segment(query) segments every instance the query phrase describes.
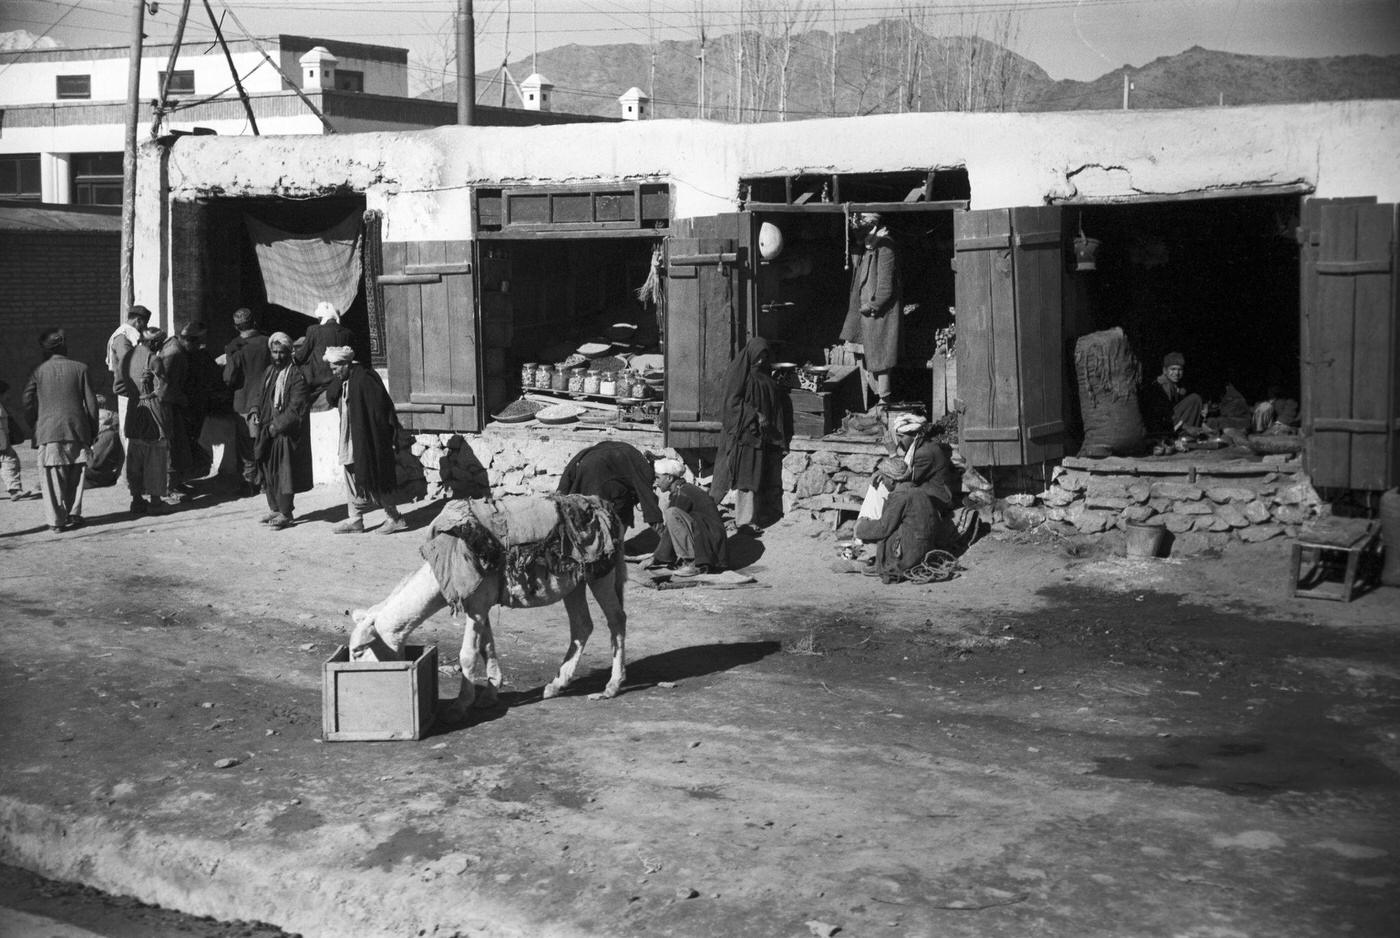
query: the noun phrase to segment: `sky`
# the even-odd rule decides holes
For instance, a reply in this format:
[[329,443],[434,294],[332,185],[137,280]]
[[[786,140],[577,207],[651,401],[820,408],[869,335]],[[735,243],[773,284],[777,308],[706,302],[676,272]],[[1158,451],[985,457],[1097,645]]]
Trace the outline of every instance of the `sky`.
[[[1044,68],[1055,79],[1089,80],[1125,65],[1139,66],[1194,46],[1248,54],[1310,57],[1400,53],[1400,0],[474,0],[477,71],[489,71],[508,53],[512,61],[564,44],[646,43],[697,38],[702,23],[710,36],[733,32],[742,21],[797,8],[810,12],[816,28],[850,30],[882,18],[917,17],[933,34],[954,35],[975,32],[1006,43]],[[415,91],[424,86],[451,43],[456,0],[209,0],[217,14],[227,8],[254,35],[289,33],[405,47],[410,50],[410,87]],[[0,32],[21,29],[48,36],[68,46],[127,45],[136,0],[0,0]],[[172,37],[181,0],[160,0],[156,14],[146,17],[146,33],[154,42]],[[201,0],[194,0],[185,41],[208,42],[213,36]],[[231,19],[224,20],[227,36],[242,34]],[[559,84],[567,76],[547,76]]]

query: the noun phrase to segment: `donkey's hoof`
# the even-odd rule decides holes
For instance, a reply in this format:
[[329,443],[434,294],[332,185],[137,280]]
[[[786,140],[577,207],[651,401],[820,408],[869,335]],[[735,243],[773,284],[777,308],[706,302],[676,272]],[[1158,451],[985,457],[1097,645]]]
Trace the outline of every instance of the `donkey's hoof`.
[[549,699],[557,696],[563,688],[555,682],[551,682],[545,686],[542,695],[544,699]]
[[609,684],[602,692],[593,693],[588,695],[588,700],[595,700],[610,699],[616,697],[619,689]]

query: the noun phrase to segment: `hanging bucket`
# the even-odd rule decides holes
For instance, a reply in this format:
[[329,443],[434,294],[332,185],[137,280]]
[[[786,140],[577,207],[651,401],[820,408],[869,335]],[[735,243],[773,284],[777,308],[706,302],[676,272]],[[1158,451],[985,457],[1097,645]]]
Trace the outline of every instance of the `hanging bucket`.
[[1073,241],[1073,246],[1076,262],[1076,271],[1091,271],[1096,270],[1096,257],[1100,244],[1100,240],[1081,236]]
[[1145,557],[1150,558],[1159,556],[1166,533],[1165,527],[1158,525],[1152,525],[1136,522],[1129,522],[1126,526],[1126,552],[1128,557]]

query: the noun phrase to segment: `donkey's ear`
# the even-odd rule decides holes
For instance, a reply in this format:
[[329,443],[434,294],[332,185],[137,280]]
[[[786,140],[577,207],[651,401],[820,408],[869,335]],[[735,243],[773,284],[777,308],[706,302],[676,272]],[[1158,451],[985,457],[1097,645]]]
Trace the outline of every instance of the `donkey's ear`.
[[643,451],[643,455],[649,462],[653,462],[657,461],[658,457],[652,452],[648,449]]

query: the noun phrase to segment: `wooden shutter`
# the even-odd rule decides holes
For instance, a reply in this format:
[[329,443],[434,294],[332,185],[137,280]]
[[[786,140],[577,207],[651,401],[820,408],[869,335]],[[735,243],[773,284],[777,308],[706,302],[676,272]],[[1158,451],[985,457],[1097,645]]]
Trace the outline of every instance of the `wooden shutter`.
[[1302,400],[1305,466],[1315,486],[1373,491],[1385,490],[1400,483],[1400,348],[1397,335],[1396,246],[1397,206],[1353,201],[1310,200],[1304,203],[1300,236],[1302,243]]
[[747,272],[751,245],[751,215],[744,213],[682,220],[676,224],[677,234],[666,239],[667,267],[665,319],[666,391],[666,445],[679,448],[702,448],[716,446],[722,418],[723,379],[729,364],[748,339],[751,278]]
[[1064,453],[1063,322],[1061,303],[1062,244],[1059,207],[1030,207],[954,213],[956,287],[959,436],[963,455],[974,465],[1027,465],[1061,457]]
[[384,245],[384,273],[377,280],[383,288],[390,392],[405,427],[433,431],[479,431],[483,425],[479,379],[479,346],[471,260],[471,241],[443,242],[391,242]]

